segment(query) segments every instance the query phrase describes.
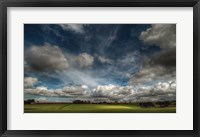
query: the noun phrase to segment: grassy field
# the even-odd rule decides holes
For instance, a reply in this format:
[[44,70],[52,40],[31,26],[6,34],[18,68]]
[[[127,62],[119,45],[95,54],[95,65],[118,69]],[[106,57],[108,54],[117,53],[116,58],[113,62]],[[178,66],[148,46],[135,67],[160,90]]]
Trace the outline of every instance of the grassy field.
[[144,108],[139,106],[135,104],[25,104],[24,107],[24,113],[176,113],[176,106],[170,106],[162,108],[158,107]]

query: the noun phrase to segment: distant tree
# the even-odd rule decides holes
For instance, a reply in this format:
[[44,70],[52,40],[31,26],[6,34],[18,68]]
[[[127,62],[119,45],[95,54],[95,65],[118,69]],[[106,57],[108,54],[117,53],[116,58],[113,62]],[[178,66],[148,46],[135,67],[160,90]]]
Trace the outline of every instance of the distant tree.
[[163,102],[159,102],[155,103],[157,104],[161,107],[167,107],[171,104],[170,103],[169,101],[164,101]]
[[151,102],[142,102],[138,104],[142,107],[148,108],[151,107],[154,107],[154,104]]
[[29,100],[25,100],[24,103],[25,104],[31,104],[35,103],[35,100],[33,99],[27,99]]

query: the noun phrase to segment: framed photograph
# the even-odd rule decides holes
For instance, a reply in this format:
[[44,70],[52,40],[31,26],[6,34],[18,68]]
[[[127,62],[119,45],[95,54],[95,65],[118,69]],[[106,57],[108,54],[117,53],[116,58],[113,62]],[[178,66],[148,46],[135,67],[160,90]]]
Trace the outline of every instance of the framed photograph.
[[199,137],[199,111],[200,103],[198,81],[199,57],[200,5],[199,0],[166,0],[162,1],[156,0],[105,0],[96,1],[90,0],[30,0],[26,1],[20,0],[1,0],[1,12],[0,16],[1,58],[0,105],[0,130],[1,136],[27,136],[99,136],[118,136],[149,137],[158,136],[173,137],[177,136],[184,137]]

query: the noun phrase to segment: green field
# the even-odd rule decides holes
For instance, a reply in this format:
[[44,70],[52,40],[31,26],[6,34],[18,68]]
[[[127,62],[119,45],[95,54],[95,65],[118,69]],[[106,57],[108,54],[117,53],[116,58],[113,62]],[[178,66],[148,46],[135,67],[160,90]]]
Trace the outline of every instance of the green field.
[[174,105],[162,108],[158,107],[144,108],[136,104],[25,104],[24,107],[24,113],[176,113],[176,106]]

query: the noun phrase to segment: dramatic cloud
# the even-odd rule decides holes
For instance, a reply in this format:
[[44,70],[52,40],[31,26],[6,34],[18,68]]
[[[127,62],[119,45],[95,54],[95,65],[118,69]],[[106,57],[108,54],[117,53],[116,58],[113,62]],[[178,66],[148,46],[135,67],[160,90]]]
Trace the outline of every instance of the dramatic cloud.
[[170,81],[166,82],[159,82],[152,86],[140,86],[142,87],[138,88],[138,92],[137,93],[136,92],[137,96],[143,97],[141,96],[152,96],[156,95],[156,96],[164,94],[171,94],[176,92],[176,82],[174,81]]
[[64,30],[67,31],[71,31],[77,33],[84,33],[84,26],[81,24],[62,24],[58,25]]
[[139,72],[134,75],[129,82],[129,84],[144,84],[150,82],[156,81],[171,80],[175,80],[176,78],[176,26],[174,25],[169,25],[165,24],[161,25],[159,24],[155,24],[157,25],[151,25],[153,26],[145,31],[141,32],[140,38],[142,39],[145,44],[150,45],[154,45],[154,44],[161,47],[161,51],[154,53],[151,57],[146,60],[140,69]]
[[25,77],[24,80],[24,87],[27,88],[32,88],[34,85],[38,80],[37,78],[29,77]]
[[112,85],[102,86],[97,86],[97,87],[93,89],[92,96],[93,98],[97,97],[98,98],[107,98],[111,101],[116,101],[114,100],[121,101],[132,101],[136,102],[145,101],[153,101],[152,98],[153,96],[154,101],[158,101],[175,100],[176,94],[176,83],[173,81],[170,81],[166,82],[159,82],[152,86],[145,86],[143,85],[139,87],[129,86],[116,86]]
[[176,99],[176,82],[174,81],[169,81],[167,82],[159,82],[152,86],[148,86],[144,87],[143,86],[139,88],[138,88],[137,92],[132,96],[137,97],[134,99],[141,101],[141,102],[146,101],[175,101]]
[[131,86],[121,86],[109,85],[105,85],[103,86],[99,86],[95,87],[92,91],[92,97],[97,98],[107,98],[111,100],[115,100],[126,99],[130,97],[133,93],[134,92],[134,88]]
[[[147,24],[89,24],[53,24],[25,25],[25,26],[25,38],[24,74],[27,78],[24,79],[24,91],[27,96],[25,98],[44,98],[48,101],[54,101],[58,99],[58,101],[71,101],[79,99],[100,102],[104,101],[109,102],[119,101],[120,102],[131,101],[135,102],[146,101],[163,101],[176,100],[176,24],[157,24],[153,25]],[[133,38],[131,30],[134,30],[134,36]],[[36,43],[45,43],[40,45]]]
[[149,66],[145,66],[144,68],[140,69],[139,73],[135,74],[129,82],[129,84],[137,84],[149,82],[157,79],[163,78],[166,79],[162,76],[165,75],[167,71],[166,68],[165,68],[161,66],[153,66],[155,67]]
[[161,65],[167,68],[174,68],[175,70],[176,64],[176,47],[171,47],[173,48],[169,48],[168,50],[159,51],[161,52],[154,54],[154,55],[150,61],[149,63],[152,65]]
[[92,89],[89,89],[86,85],[76,86],[70,86],[64,87],[61,89],[48,89],[47,87],[43,87],[29,88],[25,89],[25,93],[28,94],[38,95],[42,96],[51,97],[60,97],[73,98],[73,100],[81,99],[85,100],[89,100],[95,102],[107,101],[110,102],[117,101],[121,102],[128,101],[136,102],[151,101],[164,101],[168,100],[174,101],[176,98],[176,82],[174,81],[170,81],[166,82],[159,82],[152,86],[139,86],[141,87],[127,86],[107,85],[101,85],[97,86]]
[[51,45],[46,43],[45,45],[41,46],[33,46],[28,49],[25,56],[26,56],[26,60],[29,65],[30,65],[32,69],[39,71],[60,71],[65,69],[70,66],[69,65],[67,60],[61,49],[57,46],[51,46]]
[[68,53],[64,53],[58,46],[47,44],[49,43],[45,43],[45,45],[41,46],[33,46],[29,48],[26,52],[26,61],[33,70],[39,71],[43,72],[48,71],[52,72],[63,71],[70,68],[74,68],[78,69],[79,68],[81,69],[89,66],[93,64],[94,60],[94,57],[86,53],[82,53],[76,56]]
[[139,72],[135,74],[129,82],[129,84],[140,84],[150,82],[156,80],[171,80],[169,79],[175,80],[176,78],[176,49],[174,48],[170,48],[170,49],[164,52],[162,51],[156,54],[151,58],[145,62]]
[[140,37],[140,39],[145,43],[143,44],[150,45],[156,45],[163,49],[167,49],[173,47],[177,46],[176,45],[176,25],[174,24],[153,24],[151,28],[150,28],[145,31],[141,32]]
[[141,68],[139,72],[134,75],[130,80],[129,83],[130,85],[135,84],[144,84],[150,82],[161,80],[161,81],[166,80],[175,80],[176,78],[176,70],[175,66],[171,67],[166,67],[162,65],[152,65],[146,64],[148,65],[144,65],[144,68]]

